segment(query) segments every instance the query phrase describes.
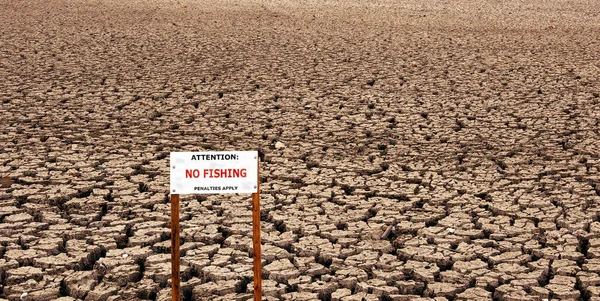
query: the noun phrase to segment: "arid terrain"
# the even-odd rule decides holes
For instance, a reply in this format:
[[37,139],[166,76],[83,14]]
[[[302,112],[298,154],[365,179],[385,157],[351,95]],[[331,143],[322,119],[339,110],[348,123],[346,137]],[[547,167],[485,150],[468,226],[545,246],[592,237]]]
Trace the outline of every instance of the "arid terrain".
[[[478,1],[472,0],[321,0],[217,0],[213,1],[171,0],[72,0],[18,1],[0,0],[0,176],[4,176],[0,190],[0,300],[170,300],[169,151],[260,150],[263,287],[264,300],[384,301],[393,300],[600,300],[600,2],[593,0]],[[181,254],[182,300],[249,300],[253,296],[251,195],[181,195]]]

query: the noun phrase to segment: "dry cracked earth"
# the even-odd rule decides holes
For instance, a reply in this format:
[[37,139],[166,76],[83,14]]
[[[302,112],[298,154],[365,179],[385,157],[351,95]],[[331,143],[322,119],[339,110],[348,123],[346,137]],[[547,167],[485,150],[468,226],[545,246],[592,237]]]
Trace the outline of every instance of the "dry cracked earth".
[[[600,300],[600,4],[595,1],[542,1],[324,0],[252,1],[83,0],[16,1],[0,0],[0,175],[5,176],[0,193],[0,300],[170,300],[169,151],[261,150],[263,300]],[[181,208],[181,269],[183,300],[250,300],[253,290],[250,195],[182,195]]]

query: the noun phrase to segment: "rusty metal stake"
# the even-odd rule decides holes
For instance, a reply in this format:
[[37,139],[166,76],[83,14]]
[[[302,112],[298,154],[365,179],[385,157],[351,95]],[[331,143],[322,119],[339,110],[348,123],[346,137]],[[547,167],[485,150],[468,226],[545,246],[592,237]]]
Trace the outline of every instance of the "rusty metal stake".
[[181,301],[180,276],[180,233],[179,220],[179,206],[180,198],[178,194],[171,194],[171,255],[172,277],[172,301]]
[[252,193],[252,201],[253,223],[253,260],[254,282],[254,301],[262,301],[262,277],[261,272],[262,268],[261,263],[261,242],[260,233],[261,229],[260,224],[260,171],[259,160],[257,157],[257,171],[258,175],[257,188],[257,193]]

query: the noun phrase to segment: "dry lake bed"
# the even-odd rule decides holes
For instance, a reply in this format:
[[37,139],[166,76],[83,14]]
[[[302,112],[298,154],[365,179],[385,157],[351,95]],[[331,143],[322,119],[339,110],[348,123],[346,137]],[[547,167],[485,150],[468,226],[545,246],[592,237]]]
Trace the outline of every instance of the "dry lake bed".
[[[393,300],[600,300],[600,5],[597,1],[353,0],[214,1],[168,0],[14,1],[0,0],[0,176],[4,176],[0,190],[0,300],[170,300],[169,152],[190,151],[260,150],[263,280],[264,300],[384,301]],[[252,298],[252,218],[250,195],[181,195],[181,254],[182,300],[248,300]]]

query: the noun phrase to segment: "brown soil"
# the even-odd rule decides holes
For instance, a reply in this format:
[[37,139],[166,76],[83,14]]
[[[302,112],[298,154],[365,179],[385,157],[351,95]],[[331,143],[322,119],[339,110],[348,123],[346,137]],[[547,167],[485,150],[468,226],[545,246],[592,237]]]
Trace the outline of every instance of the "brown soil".
[[[0,179],[0,219],[0,299],[17,300],[124,300],[141,299],[170,300],[169,187],[169,151],[261,150],[264,299],[268,300],[540,300],[545,299],[600,300],[600,5],[594,1],[480,1],[386,0],[190,1],[186,0],[0,1]],[[249,195],[184,195],[181,202],[182,280],[184,300],[249,300],[252,291],[251,208]]]

